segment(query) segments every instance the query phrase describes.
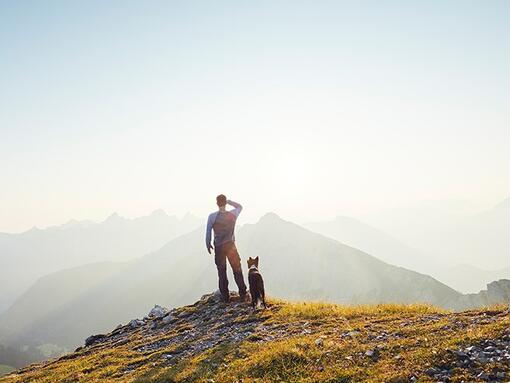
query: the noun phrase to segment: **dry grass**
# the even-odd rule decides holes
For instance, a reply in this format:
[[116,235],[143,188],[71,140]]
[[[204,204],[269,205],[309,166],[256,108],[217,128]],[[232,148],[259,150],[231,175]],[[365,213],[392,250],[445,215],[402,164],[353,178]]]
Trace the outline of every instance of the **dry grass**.
[[[133,349],[148,340],[134,334],[130,343],[114,348],[99,349],[91,354],[85,354],[86,349],[78,358],[58,361],[40,368],[34,368],[21,375],[14,375],[1,379],[1,383],[69,383],[73,382],[166,383],[205,382],[213,378],[215,383],[244,381],[242,383],[267,382],[339,383],[344,382],[408,382],[410,376],[421,373],[419,382],[432,382],[422,371],[448,358],[448,349],[480,340],[499,336],[510,328],[510,318],[504,312],[505,307],[492,308],[489,313],[483,310],[460,313],[450,313],[425,305],[400,305],[344,306],[326,303],[288,302],[272,300],[270,309],[256,313],[259,325],[285,332],[286,336],[273,339],[265,338],[258,332],[238,343],[224,343],[170,365],[161,363],[161,354],[174,350],[175,346],[143,354]],[[169,339],[183,329],[177,326],[160,337]],[[452,378],[452,382],[470,381],[460,372]],[[365,354],[367,350],[378,350],[379,358],[371,358]],[[346,337],[344,333],[356,329],[356,335]],[[377,339],[379,334],[387,334],[385,339]],[[134,366],[133,370],[127,373],[128,366]]]
[[319,302],[294,302],[277,301],[273,302],[282,306],[278,313],[278,317],[283,318],[314,319],[334,317],[342,317],[348,319],[359,317],[375,316],[408,315],[446,313],[446,311],[430,305],[422,304],[401,305],[397,304],[359,305],[339,305],[331,303]]

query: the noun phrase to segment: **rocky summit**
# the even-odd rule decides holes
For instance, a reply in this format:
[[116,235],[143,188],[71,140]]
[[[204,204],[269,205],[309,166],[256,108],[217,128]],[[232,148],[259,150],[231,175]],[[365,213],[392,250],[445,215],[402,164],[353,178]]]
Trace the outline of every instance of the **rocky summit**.
[[171,309],[156,305],[144,318],[134,319],[106,334],[91,335],[77,350],[58,359],[26,367],[0,379],[1,383],[108,382],[159,383],[186,382],[329,382],[510,382],[510,309],[501,305],[490,309],[454,313],[423,305],[382,305],[346,306],[324,303],[292,303],[271,299],[267,310],[253,310],[248,303],[240,302],[237,294],[231,294],[232,303],[221,303],[217,294],[208,294],[192,305]]

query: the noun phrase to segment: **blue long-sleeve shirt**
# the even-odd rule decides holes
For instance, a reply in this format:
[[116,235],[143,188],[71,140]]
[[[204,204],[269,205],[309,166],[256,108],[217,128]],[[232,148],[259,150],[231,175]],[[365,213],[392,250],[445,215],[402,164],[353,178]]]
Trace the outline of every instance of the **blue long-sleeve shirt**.
[[241,204],[228,200],[227,203],[235,208],[227,212],[217,211],[209,215],[206,228],[206,247],[208,250],[211,246],[212,232],[214,228],[214,246],[217,247],[225,243],[235,241],[234,230],[236,221],[243,208]]

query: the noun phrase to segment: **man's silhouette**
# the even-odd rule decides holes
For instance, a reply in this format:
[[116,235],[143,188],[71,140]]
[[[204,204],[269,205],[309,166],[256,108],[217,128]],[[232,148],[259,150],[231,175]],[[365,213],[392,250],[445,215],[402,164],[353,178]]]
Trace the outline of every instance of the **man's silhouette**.
[[[213,248],[211,244],[212,230],[214,230],[214,239],[215,261],[217,267],[219,280],[219,289],[224,302],[229,302],[229,293],[226,266],[227,258],[232,268],[234,276],[234,278],[239,290],[241,301],[244,301],[246,296],[246,286],[244,282],[239,254],[235,245],[235,239],[234,232],[236,220],[242,209],[241,205],[226,198],[225,195],[217,195],[216,200],[219,209],[208,217],[206,232],[206,247],[210,255]],[[235,208],[230,211],[225,210],[227,203]]]

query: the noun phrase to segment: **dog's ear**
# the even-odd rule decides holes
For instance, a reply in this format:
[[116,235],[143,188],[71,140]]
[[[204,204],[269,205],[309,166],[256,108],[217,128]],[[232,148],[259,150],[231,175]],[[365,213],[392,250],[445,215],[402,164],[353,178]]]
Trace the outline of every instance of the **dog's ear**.
[[259,256],[257,256],[254,260],[257,267],[258,267],[259,261]]

